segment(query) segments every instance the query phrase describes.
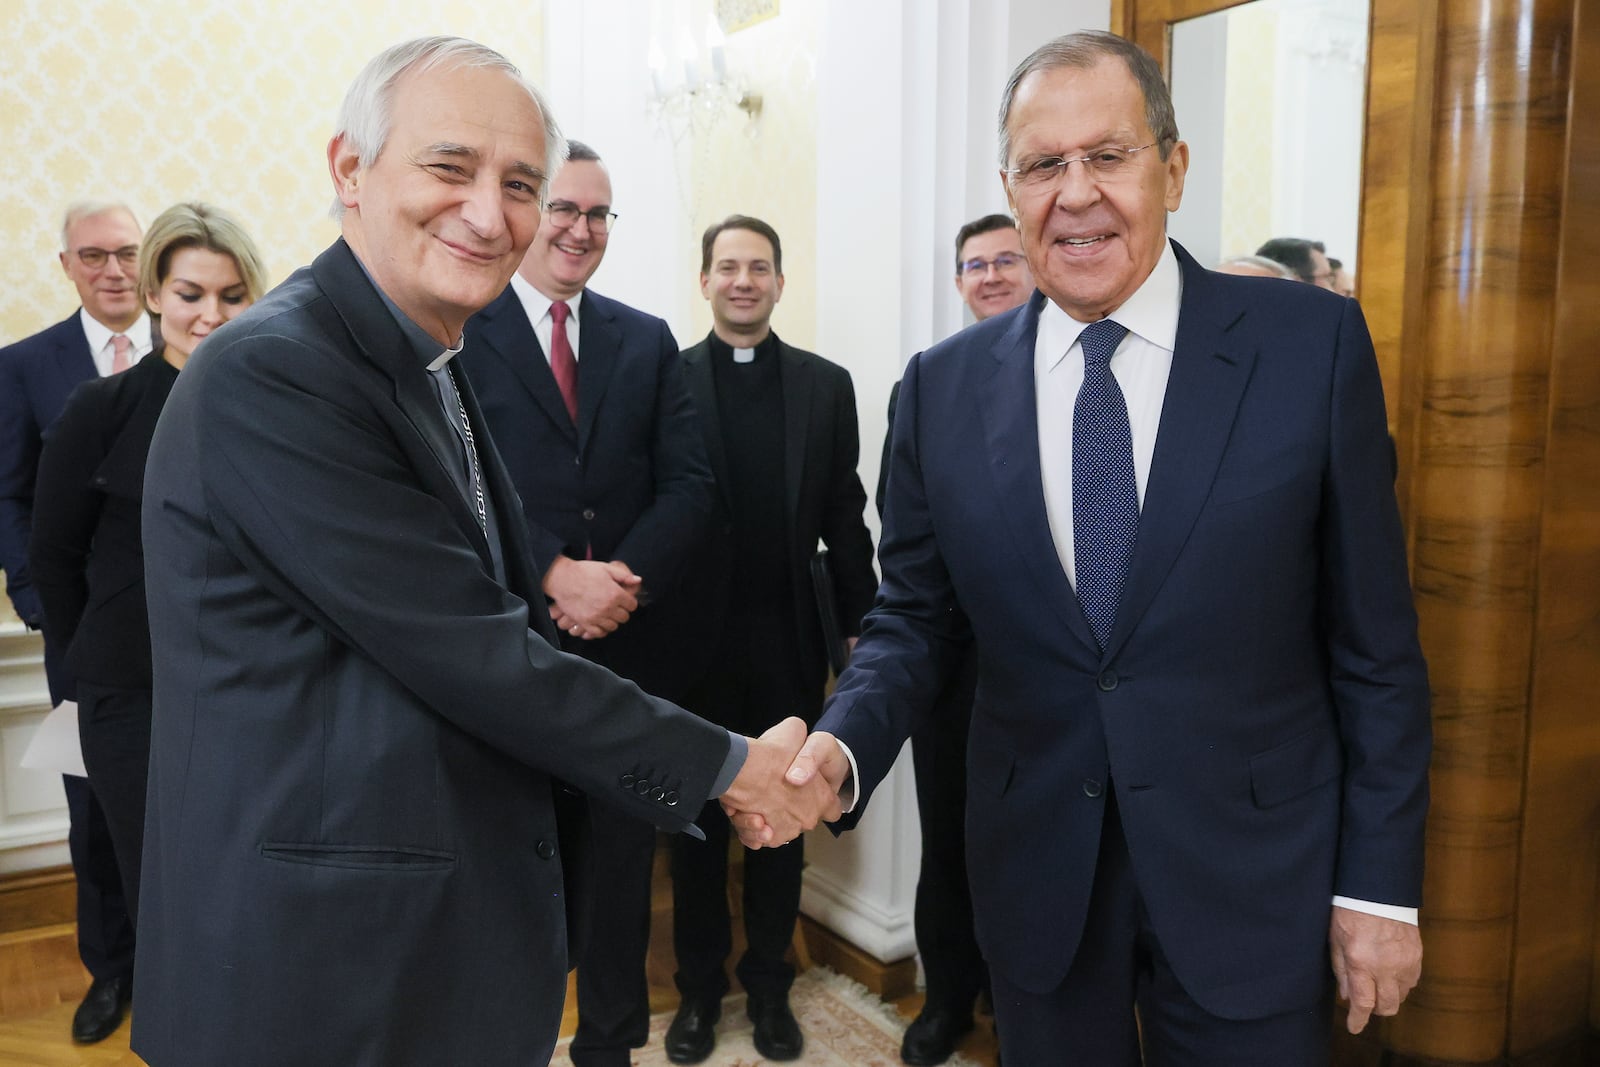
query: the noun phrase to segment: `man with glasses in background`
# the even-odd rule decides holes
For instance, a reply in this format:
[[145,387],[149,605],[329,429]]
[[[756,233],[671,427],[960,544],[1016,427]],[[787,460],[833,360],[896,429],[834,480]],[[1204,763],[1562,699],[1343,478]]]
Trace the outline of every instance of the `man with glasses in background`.
[[[583,142],[568,140],[569,156],[552,179],[537,233],[508,289],[468,322],[462,361],[524,506],[535,564],[565,650],[601,664],[653,695],[681,703],[694,674],[694,627],[677,608],[685,557],[707,530],[715,488],[683,378],[677,343],[664,321],[585,288],[605,256],[614,220],[610,174],[597,153]],[[655,826],[603,804],[591,804],[595,891],[585,905],[590,924],[577,971],[578,1027],[569,1052],[576,1067],[624,1067],[648,1036],[649,1010],[646,972]]]
[[[1188,160],[1160,66],[1141,48],[1113,34],[1082,32],[1043,44],[1010,75],[999,116],[1001,176],[1039,292],[1019,312],[980,323],[913,359],[906,368],[896,422],[880,555],[884,579],[851,660],[789,780],[819,772],[838,789],[851,826],[971,645],[980,659],[968,757],[968,866],[978,938],[990,971],[1001,1049],[1007,1063],[1327,1065],[1335,980],[1353,1032],[1397,1010],[1421,973],[1418,927],[1430,758],[1429,694],[1390,472],[1383,394],[1371,341],[1357,304],[1314,286],[1279,285],[1207,271],[1166,235],[1166,215],[1180,206]],[[759,817],[733,816],[743,836],[761,829]]]
[[[939,697],[931,721],[911,738],[922,845],[914,915],[916,942],[924,973],[926,994],[923,1008],[907,1029],[901,1044],[901,1060],[912,1067],[945,1063],[962,1036],[973,1028],[973,1008],[988,979],[975,937],[965,855],[966,753],[976,675],[976,658],[969,653]],[[1006,214],[989,214],[962,225],[956,237],[956,288],[978,323],[1024,304],[1033,291],[1033,277],[1023,253],[1015,221]],[[876,501],[881,517],[884,507],[900,383],[891,389]]]
[[[65,212],[59,261],[78,293],[82,307],[63,321],[0,350],[0,564],[15,613],[31,629],[41,629],[42,606],[28,576],[27,560],[37,468],[44,433],[56,419],[73,389],[84,380],[125,370],[152,350],[151,325],[136,285],[141,228],[129,208],[119,203],[80,200]],[[72,1037],[78,1043],[98,1043],[118,1028],[131,996],[134,932],[125,907],[119,871],[101,810],[86,778],[63,776],[69,812],[69,849],[76,879],[78,954],[94,980],[73,1018]],[[72,683],[58,660],[60,650],[45,645],[45,664],[51,704],[74,698]]]

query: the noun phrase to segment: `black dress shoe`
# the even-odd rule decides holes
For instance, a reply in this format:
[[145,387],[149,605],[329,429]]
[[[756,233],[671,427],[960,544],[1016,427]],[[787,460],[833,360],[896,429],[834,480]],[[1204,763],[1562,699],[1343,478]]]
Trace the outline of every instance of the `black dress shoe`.
[[720,1002],[715,1000],[707,1001],[685,998],[681,1003],[664,1039],[664,1046],[668,1059],[675,1064],[694,1064],[702,1062],[711,1054],[715,1045],[715,1025],[720,1016]]
[[974,1028],[972,1014],[938,1008],[925,1008],[909,1026],[904,1036],[901,1047],[901,1058],[904,1063],[918,1067],[932,1067],[946,1062],[952,1054],[960,1038]]
[[766,1059],[774,1061],[791,1061],[799,1058],[803,1050],[803,1036],[785,996],[772,998],[751,998],[748,1002],[748,1013],[753,1024],[753,1043],[756,1050]]
[[123,1020],[131,995],[131,979],[124,977],[94,980],[74,1015],[71,1032],[73,1041],[79,1044],[90,1044],[100,1042],[115,1032]]

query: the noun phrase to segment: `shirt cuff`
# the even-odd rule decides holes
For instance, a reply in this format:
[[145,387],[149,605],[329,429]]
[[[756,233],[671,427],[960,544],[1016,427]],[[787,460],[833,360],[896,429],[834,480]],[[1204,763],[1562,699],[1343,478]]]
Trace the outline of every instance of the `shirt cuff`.
[[745,736],[733,731],[728,731],[730,744],[728,753],[720,770],[714,781],[709,795],[710,799],[718,798],[730,788],[746,760],[748,755],[748,741]]
[[1419,921],[1419,908],[1398,906],[1360,900],[1336,895],[1332,900],[1332,905],[1350,910],[1386,918],[1416,926]]
[[848,814],[854,810],[858,797],[858,792],[856,786],[858,779],[858,769],[855,757],[849,747],[842,741],[835,737],[835,741],[846,757],[850,768],[850,772],[845,781],[841,784],[838,794],[841,805],[841,815]]

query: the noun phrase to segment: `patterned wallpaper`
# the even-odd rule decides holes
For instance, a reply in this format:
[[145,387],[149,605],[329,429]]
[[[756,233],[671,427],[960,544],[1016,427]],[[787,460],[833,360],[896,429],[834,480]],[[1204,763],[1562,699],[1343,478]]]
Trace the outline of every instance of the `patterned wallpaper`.
[[336,109],[351,78],[368,58],[390,44],[427,33],[451,33],[478,39],[506,54],[537,82],[542,78],[544,0],[488,0],[449,6],[426,0],[241,0],[228,4],[131,4],[106,0],[5,0],[0,5],[0,39],[7,41],[0,71],[0,141],[8,146],[8,172],[0,188],[0,244],[8,252],[0,266],[0,343],[8,343],[65,317],[76,305],[75,294],[56,261],[61,213],[69,202],[82,197],[127,200],[145,222],[175,201],[199,197],[236,213],[262,248],[273,283],[308,261],[338,232],[325,213],[332,196],[324,154]]

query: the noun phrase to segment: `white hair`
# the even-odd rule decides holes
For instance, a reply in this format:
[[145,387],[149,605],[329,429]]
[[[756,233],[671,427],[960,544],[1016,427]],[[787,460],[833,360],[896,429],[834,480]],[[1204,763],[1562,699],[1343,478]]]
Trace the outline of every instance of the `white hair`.
[[[334,135],[345,139],[363,166],[370,166],[380,155],[390,132],[395,87],[403,76],[440,67],[477,67],[498,70],[508,75],[528,94],[540,114],[545,134],[545,153],[547,177],[552,175],[566,155],[565,143],[555,119],[541,92],[504,55],[479,43],[459,37],[433,36],[410,40],[390,47],[369,61],[352,82],[339,109]],[[330,213],[335,219],[343,216],[345,207],[336,197]]]
[[1216,269],[1220,270],[1229,266],[1243,266],[1257,269],[1273,276],[1291,280],[1299,280],[1298,276],[1293,270],[1281,263],[1265,256],[1250,254],[1242,254],[1227,257],[1220,262]]
[[61,232],[61,245],[64,252],[70,251],[70,231],[80,220],[114,212],[123,212],[139,227],[137,216],[126,204],[118,201],[84,199],[72,202],[65,210]]

